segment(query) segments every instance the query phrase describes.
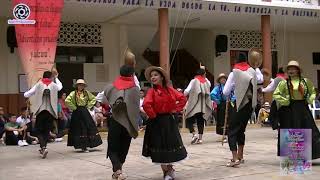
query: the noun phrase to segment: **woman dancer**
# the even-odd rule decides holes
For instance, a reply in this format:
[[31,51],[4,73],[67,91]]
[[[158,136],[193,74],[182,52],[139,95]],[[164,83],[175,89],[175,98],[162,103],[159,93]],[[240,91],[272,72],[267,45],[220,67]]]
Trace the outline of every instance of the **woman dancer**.
[[143,103],[143,108],[149,118],[149,120],[147,124],[144,138],[142,155],[146,157],[151,157],[152,162],[160,164],[163,172],[163,176],[165,180],[175,179],[175,175],[173,167],[173,163],[183,160],[187,157],[187,153],[182,141],[178,126],[178,120],[175,115],[177,113],[183,110],[183,108],[186,103],[186,99],[183,94],[179,93],[173,88],[168,85],[169,78],[164,70],[159,67],[152,66],[146,69],[145,74],[147,80],[152,82],[153,88],[149,89]]
[[[315,88],[310,80],[301,76],[301,69],[297,61],[290,61],[286,69],[288,77],[288,79],[280,82],[273,95],[273,97],[277,102],[281,106],[278,112],[279,114],[279,129],[312,129],[312,159],[320,158],[320,134],[319,130],[316,125],[311,112],[308,107],[308,104],[311,104],[314,100],[316,96]],[[279,144],[280,136],[278,136],[278,156],[280,156],[280,146]]]
[[88,110],[92,108],[96,101],[95,96],[85,89],[86,85],[85,81],[82,79],[78,79],[75,86],[76,90],[71,92],[65,101],[66,105],[73,111],[71,119],[69,131],[68,136],[68,141],[67,146],[74,146],[75,149],[82,149],[83,152],[89,152],[88,147],[92,148],[101,145],[102,141],[94,121]]

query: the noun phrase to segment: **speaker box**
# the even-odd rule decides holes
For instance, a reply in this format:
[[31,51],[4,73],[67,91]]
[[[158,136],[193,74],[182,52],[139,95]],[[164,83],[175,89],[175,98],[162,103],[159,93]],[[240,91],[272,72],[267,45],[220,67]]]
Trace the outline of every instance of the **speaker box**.
[[13,26],[9,26],[7,29],[7,44],[9,48],[10,46],[10,52],[12,53],[14,52],[14,48],[17,47],[17,42],[16,38],[15,27]]
[[216,37],[215,45],[216,51],[217,52],[227,52],[228,46],[228,37],[225,35],[219,35],[217,36]]

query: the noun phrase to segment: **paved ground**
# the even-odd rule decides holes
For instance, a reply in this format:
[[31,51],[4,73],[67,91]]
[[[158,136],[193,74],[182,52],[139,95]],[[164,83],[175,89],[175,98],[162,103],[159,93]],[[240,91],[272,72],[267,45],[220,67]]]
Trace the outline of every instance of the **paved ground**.
[[[265,180],[280,179],[286,180],[293,179],[318,180],[320,175],[320,160],[314,161],[313,170],[312,174],[292,177],[279,176],[279,160],[276,156],[276,133],[268,128],[249,128],[247,131],[247,144],[245,154],[246,163],[238,168],[228,168],[224,166],[230,157],[227,143],[222,147],[219,141],[220,137],[211,132],[205,134],[205,141],[203,145],[190,145],[190,135],[183,132],[183,138],[189,154],[189,159],[180,163],[175,167],[177,171],[177,180],[213,180],[217,179],[238,180]],[[72,147],[66,147],[66,142],[48,144],[49,151],[48,158],[44,160],[38,156],[38,146],[16,147],[0,146],[0,180],[85,180],[100,180],[111,179],[111,162],[105,158],[107,142],[104,141],[104,144],[89,153],[82,153],[74,151]],[[140,137],[132,142],[130,151],[124,169],[130,180],[143,180],[148,179],[161,180],[162,174],[159,166],[153,164],[147,159],[141,157],[142,139],[144,138]]]

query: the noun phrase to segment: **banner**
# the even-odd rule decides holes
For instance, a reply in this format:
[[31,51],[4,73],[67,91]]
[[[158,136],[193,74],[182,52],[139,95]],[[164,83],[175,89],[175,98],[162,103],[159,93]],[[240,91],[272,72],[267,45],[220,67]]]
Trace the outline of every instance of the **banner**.
[[54,64],[59,29],[62,9],[64,4],[64,0],[13,0],[13,12],[15,19],[7,22],[15,25],[16,36],[18,45],[18,50],[24,71],[28,79],[28,85],[29,87],[33,85],[41,78],[44,71],[51,70]]
[[[319,7],[317,6],[313,7],[309,6],[302,6],[300,3],[299,6],[294,7],[290,6],[289,7],[290,3],[284,7],[282,6],[271,5],[269,2],[263,2],[264,4],[247,4],[241,3],[237,0],[238,3],[229,3],[217,1],[202,1],[180,0],[70,0],[65,3],[74,3],[93,4],[109,6],[135,8],[150,8],[154,9],[163,8],[167,8],[171,10],[177,10],[199,12],[205,12],[211,14],[218,13],[233,14],[262,15],[285,16],[305,17],[319,19]],[[260,3],[263,1],[255,1]],[[263,5],[269,3],[270,5]]]
[[303,174],[311,172],[312,164],[312,133],[311,129],[280,129],[280,171],[282,175],[295,174]]

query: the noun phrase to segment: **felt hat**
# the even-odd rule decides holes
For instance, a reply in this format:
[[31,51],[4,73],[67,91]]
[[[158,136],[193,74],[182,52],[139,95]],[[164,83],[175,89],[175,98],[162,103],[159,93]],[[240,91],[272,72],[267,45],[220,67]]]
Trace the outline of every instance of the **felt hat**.
[[148,67],[145,71],[145,76],[148,81],[151,82],[151,73],[152,71],[156,71],[160,72],[163,76],[166,82],[164,83],[168,84],[169,82],[169,76],[168,76],[166,71],[163,68],[155,66],[152,66]]

